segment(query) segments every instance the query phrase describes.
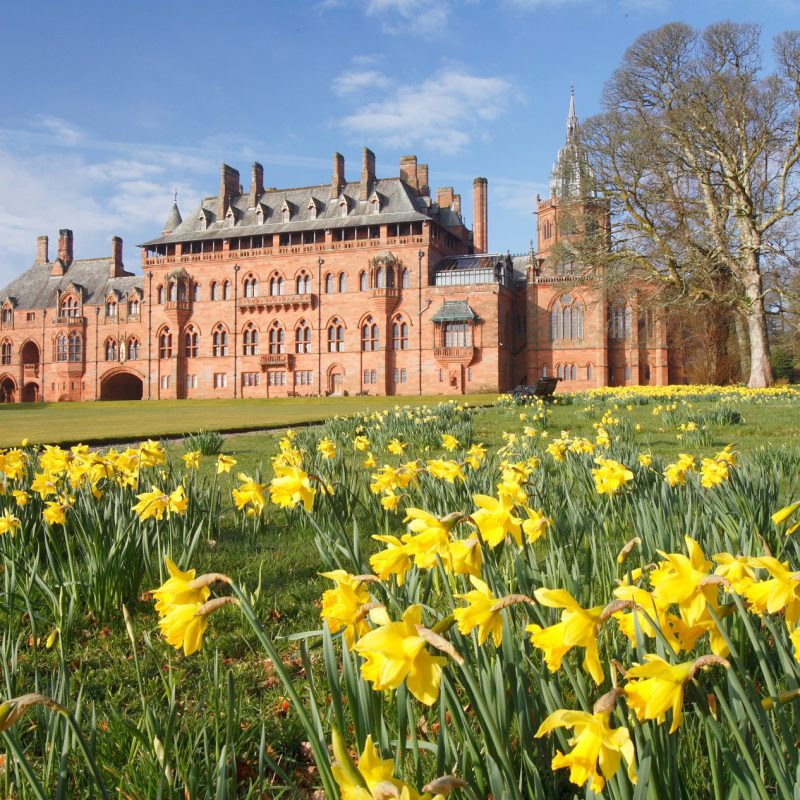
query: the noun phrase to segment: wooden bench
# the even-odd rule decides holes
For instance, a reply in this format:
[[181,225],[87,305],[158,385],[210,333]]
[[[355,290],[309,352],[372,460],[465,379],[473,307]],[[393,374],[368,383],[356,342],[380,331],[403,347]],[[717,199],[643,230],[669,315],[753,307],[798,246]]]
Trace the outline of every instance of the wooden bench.
[[546,400],[551,400],[560,379],[556,377],[540,377],[533,386],[519,386],[514,389],[512,393],[516,400],[520,402],[531,398],[536,397]]

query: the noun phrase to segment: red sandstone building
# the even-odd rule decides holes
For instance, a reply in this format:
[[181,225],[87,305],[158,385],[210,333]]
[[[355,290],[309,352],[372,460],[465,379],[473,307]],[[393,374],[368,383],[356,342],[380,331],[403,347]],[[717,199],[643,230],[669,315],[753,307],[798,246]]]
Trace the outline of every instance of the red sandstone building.
[[450,186],[430,194],[428,168],[411,155],[401,158],[398,177],[377,178],[374,154],[365,147],[359,180],[347,181],[343,156],[334,153],[331,183],[288,189],[265,188],[262,165],[254,163],[246,192],[235,169],[222,165],[219,190],[184,219],[175,203],[160,236],[141,245],[142,276],[124,269],[121,240],[114,236],[110,258],[74,260],[72,231],[60,231],[57,257],[50,261],[47,236],[39,237],[35,264],[0,293],[0,401],[262,397],[329,394],[450,394],[505,390],[543,375],[560,376],[565,391],[609,385],[668,383],[679,371],[671,363],[664,322],[637,308],[638,287],[613,302],[587,287],[574,287],[574,278],[551,258],[562,236],[558,215],[576,210],[607,226],[607,205],[592,193],[587,161],[580,147],[572,98],[566,140],[553,171],[551,199],[538,202],[538,252],[515,256],[488,253],[487,179],[474,179],[472,232],[463,223],[460,197]]

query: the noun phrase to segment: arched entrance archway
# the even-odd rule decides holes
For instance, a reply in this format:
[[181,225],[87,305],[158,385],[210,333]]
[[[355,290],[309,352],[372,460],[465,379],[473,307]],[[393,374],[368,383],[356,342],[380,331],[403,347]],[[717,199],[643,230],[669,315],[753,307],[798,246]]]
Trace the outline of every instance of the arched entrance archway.
[[116,372],[103,378],[101,384],[101,388],[100,399],[113,401],[124,400],[141,400],[143,396],[143,379],[137,375],[130,372],[121,371],[123,372]]
[[34,403],[39,401],[40,397],[38,384],[31,382],[24,385],[21,394],[21,401],[24,403]]
[[328,393],[331,395],[336,395],[340,396],[344,394],[344,371],[342,367],[337,364],[329,368],[328,375]]
[[21,360],[23,364],[34,364],[38,365],[40,362],[40,350],[36,342],[29,340],[22,346],[20,353]]
[[12,403],[16,401],[16,385],[12,378],[8,376],[2,376],[0,379],[0,403]]

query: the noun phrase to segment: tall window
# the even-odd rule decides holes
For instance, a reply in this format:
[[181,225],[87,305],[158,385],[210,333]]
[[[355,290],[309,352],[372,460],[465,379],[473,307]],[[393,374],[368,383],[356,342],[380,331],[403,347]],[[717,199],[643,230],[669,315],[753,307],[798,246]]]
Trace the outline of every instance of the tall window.
[[118,357],[118,346],[116,340],[112,339],[107,339],[105,346],[105,357],[106,361],[116,361]]
[[128,316],[137,316],[140,312],[139,298],[131,298],[128,303]]
[[194,358],[198,356],[199,350],[199,334],[192,326],[185,331],[184,346],[184,353],[187,358]]
[[578,299],[569,294],[565,294],[556,300],[552,306],[550,315],[551,331],[551,339],[555,341],[565,339],[583,339],[583,306]]
[[361,328],[361,333],[362,351],[368,352],[378,350],[379,329],[378,326],[371,317],[367,317]]
[[82,337],[78,332],[74,332],[69,335],[69,343],[68,341],[69,353],[68,360],[72,362],[78,362],[82,361]]
[[227,300],[231,299],[231,284],[229,280],[225,280],[222,286],[222,299]]
[[169,301],[177,301],[177,287],[175,282],[170,282],[168,286],[168,297]]
[[359,275],[359,290],[363,292],[368,290],[368,275],[366,271],[362,271]]
[[0,346],[0,363],[3,365],[10,365],[12,360],[12,343],[8,340],[4,340]]
[[220,288],[218,282],[212,281],[210,288],[210,296],[212,301],[220,300]]
[[13,323],[13,307],[7,306],[2,309],[2,316],[1,318],[3,323]]
[[273,322],[269,330],[269,352],[272,354],[283,354],[285,351],[285,332],[278,322]]
[[402,289],[406,289],[410,288],[410,272],[406,267],[402,271]]
[[248,276],[244,281],[244,285],[243,285],[245,297],[258,297],[258,279],[252,276]]
[[194,283],[192,293],[193,291],[193,301],[196,302],[200,300],[200,287],[199,283]]
[[161,333],[159,337],[159,357],[162,359],[167,359],[172,357],[172,335],[169,329],[165,328]]
[[258,354],[258,332],[254,325],[249,324],[245,328],[243,334],[243,354],[246,356]]
[[394,322],[392,327],[393,347],[396,350],[407,350],[409,346],[409,327],[407,323],[401,319],[397,318]]
[[299,354],[307,353],[311,353],[311,328],[303,321],[301,321],[295,331],[295,352]]
[[285,282],[283,277],[279,276],[273,276],[270,280],[270,296],[282,296],[285,292]]
[[132,337],[128,340],[127,347],[127,358],[130,360],[137,360],[140,355],[140,343],[137,337]]
[[329,294],[334,292],[334,278],[333,274],[329,273],[325,275],[325,292]]
[[214,329],[212,333],[212,355],[215,357],[224,357],[228,355],[228,331],[219,323]]
[[105,310],[106,316],[115,317],[117,316],[117,304],[116,300],[108,300],[106,303],[106,308]]
[[446,348],[467,347],[472,347],[472,332],[470,323],[461,321],[463,322],[446,322],[444,325],[444,345]]
[[347,291],[347,277],[345,273],[340,273],[338,277],[338,289],[339,293]]
[[328,327],[328,352],[344,352],[344,326],[335,318]]
[[631,329],[632,312],[630,307],[621,303],[615,303],[609,310],[609,337],[617,339],[630,339]]
[[378,288],[386,288],[386,274],[383,267],[379,267],[375,273],[375,286]]
[[310,293],[310,275],[303,273],[297,277],[296,282],[296,294],[306,294]]
[[68,344],[66,335],[62,333],[58,337],[56,343],[56,347],[55,360],[61,362],[67,361],[68,353]]
[[61,307],[61,317],[69,317],[73,318],[78,316],[79,309],[77,300],[74,296],[70,296],[62,300]]
[[157,303],[160,305],[164,304],[164,286],[158,286],[157,291]]

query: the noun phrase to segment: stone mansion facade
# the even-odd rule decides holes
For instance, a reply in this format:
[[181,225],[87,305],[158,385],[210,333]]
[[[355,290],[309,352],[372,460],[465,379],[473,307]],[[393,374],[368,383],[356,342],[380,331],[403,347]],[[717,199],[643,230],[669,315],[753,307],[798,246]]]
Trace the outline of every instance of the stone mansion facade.
[[60,230],[57,256],[51,261],[47,236],[39,236],[34,265],[0,292],[0,402],[301,396],[324,394],[447,394],[507,390],[545,374],[559,376],[564,390],[642,383],[663,384],[680,380],[680,363],[668,344],[665,321],[637,308],[637,286],[621,301],[611,302],[589,287],[576,287],[550,264],[560,237],[559,214],[577,207],[607,225],[607,205],[591,191],[572,98],[565,142],[554,168],[549,199],[538,202],[537,248],[522,256],[488,252],[487,179],[473,180],[473,231],[464,224],[460,197],[450,186],[430,192],[428,167],[413,156],[401,157],[398,177],[377,178],[374,153],[364,148],[359,180],[346,180],[344,157],[334,153],[331,182],[302,188],[266,189],[262,165],[253,163],[249,188],[243,189],[238,171],[223,164],[218,192],[184,218],[174,203],[161,235],[141,245],[141,275],[124,268],[121,239],[113,237],[110,258],[75,260],[71,230]]

